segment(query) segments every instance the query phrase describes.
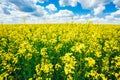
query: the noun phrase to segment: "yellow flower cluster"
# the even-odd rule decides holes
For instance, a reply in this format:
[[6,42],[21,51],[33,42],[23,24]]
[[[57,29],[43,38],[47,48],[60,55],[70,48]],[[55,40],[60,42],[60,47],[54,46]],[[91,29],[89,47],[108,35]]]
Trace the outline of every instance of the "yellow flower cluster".
[[41,80],[42,79],[42,75],[43,73],[46,74],[46,80],[51,80],[51,78],[49,76],[50,74],[51,76],[54,71],[52,63],[51,65],[49,58],[48,60],[47,48],[42,48],[40,52],[41,56],[42,54],[41,64],[36,65],[36,73],[39,77],[36,78],[36,80]]
[[43,57],[48,57],[46,50],[47,52],[47,48],[42,48],[40,52],[40,53],[42,56]]
[[83,49],[84,51],[85,48],[85,44],[81,43],[76,43],[71,49],[72,51],[81,53]]
[[107,80],[107,79],[104,74],[100,74],[95,71],[96,70],[91,70],[91,71],[86,73],[87,78],[88,77],[92,76],[90,77],[93,77],[93,80],[99,79],[106,80]]
[[84,59],[86,60],[84,61],[87,61],[87,66],[92,67],[95,65],[95,60],[93,58],[89,57]]
[[55,66],[55,69],[58,70],[59,70],[60,67],[61,69],[61,65],[57,63]]
[[115,64],[114,68],[119,68],[120,66],[120,57],[118,56],[117,56],[111,61],[114,65]]
[[115,73],[115,76],[117,80],[120,80],[120,71],[119,73]]
[[58,52],[59,54],[61,47],[62,49],[63,44],[59,44],[54,47],[57,54]]
[[66,53],[65,56],[61,57],[61,59],[65,66],[64,67],[64,71],[67,76],[67,80],[73,80],[73,77],[71,77],[73,73],[74,75],[74,72],[76,64],[76,59],[73,55],[72,57],[72,53]]
[[47,74],[50,73],[51,75],[54,70],[53,69],[53,65],[50,63],[44,63],[43,61],[43,63],[36,65],[36,69],[37,75],[41,75],[41,73],[42,71]]
[[97,51],[95,54],[96,57],[100,58],[102,55],[102,53]]

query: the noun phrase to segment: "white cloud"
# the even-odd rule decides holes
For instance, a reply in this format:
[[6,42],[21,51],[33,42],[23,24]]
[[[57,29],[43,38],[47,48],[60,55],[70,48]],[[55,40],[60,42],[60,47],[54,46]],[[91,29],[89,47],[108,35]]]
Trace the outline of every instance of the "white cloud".
[[120,10],[117,10],[117,11],[110,14],[115,17],[120,17]]
[[2,0],[0,3],[5,6],[3,8],[6,6],[7,7],[12,6],[16,6],[14,8],[21,10],[19,11],[28,12],[32,12],[36,10],[36,7],[34,2],[32,1],[34,0]]
[[97,4],[99,0],[90,0],[86,1],[82,0],[78,0],[81,5],[83,9],[88,9],[92,7],[96,6],[96,4]]
[[[35,7],[35,11],[29,12],[28,10],[27,12],[19,9],[17,5],[15,5],[16,3],[15,4],[10,2],[5,2],[4,0],[4,2],[0,4],[1,8],[0,6],[0,15],[1,19],[0,17],[0,22],[7,23],[23,23],[23,19],[24,17],[27,18],[27,21],[30,21],[31,18],[36,18],[34,19],[38,18],[39,21],[39,18],[45,15],[46,14],[48,13],[44,10],[44,7],[38,6],[33,4]],[[24,6],[26,9],[26,5],[21,5]],[[34,22],[36,21],[32,21],[31,19],[31,23]],[[29,9],[28,6],[27,9]],[[25,4],[27,4],[26,2]]]
[[84,23],[89,19],[91,18],[91,15],[89,14],[85,14],[87,15],[75,15],[74,17],[74,21],[77,22]]
[[60,6],[65,7],[65,6],[69,6],[70,4],[70,6],[75,7],[77,5],[77,1],[79,0],[59,0],[59,2]]
[[40,6],[36,6],[36,11],[31,14],[37,17],[40,17],[46,15],[47,13],[44,9],[44,7]]
[[60,6],[64,6],[62,7],[69,6],[73,6],[73,7],[77,5],[77,2],[80,3],[83,9],[88,9],[95,8],[97,5],[102,4],[104,5],[110,3],[112,0],[107,1],[109,0],[90,0],[84,1],[86,0],[59,0],[59,2]]
[[23,18],[26,17],[26,19],[29,15],[29,13],[24,12],[17,10],[11,10],[9,15],[6,15],[4,12],[0,14],[0,18],[1,16],[0,21],[0,22],[7,23],[23,23]]
[[120,0],[113,0],[113,2],[116,6],[116,8],[120,9]]
[[[105,19],[113,21],[118,20],[120,17],[120,10],[115,11],[117,12],[113,12],[109,15],[105,16]],[[119,21],[118,23],[120,23]]]
[[17,6],[19,10],[26,12],[34,12],[36,9],[35,3],[31,0],[9,0],[10,3],[12,3]]
[[[109,0],[88,0],[87,2],[83,0],[59,0],[59,2],[60,6],[64,7],[65,6],[71,6],[73,7],[77,5],[77,3],[80,3],[83,9],[86,9],[93,10],[94,14],[95,15],[91,15],[90,13],[85,15],[76,14],[69,10],[65,9],[57,11],[57,9],[54,4],[50,4],[45,7],[39,6],[41,5],[36,5],[37,2],[42,3],[43,3],[48,0],[0,0],[0,22],[9,23],[23,23],[23,19],[24,17],[27,18],[26,24],[27,23],[47,23],[45,22],[52,23],[56,23],[67,22],[71,22],[72,17],[74,17],[74,21],[77,22],[86,22],[87,20],[91,20],[95,23],[120,23],[120,6],[119,4],[120,0],[113,0],[114,1],[114,3],[119,10],[115,11],[117,12],[112,12],[112,13],[106,16],[101,17],[103,18],[95,17],[93,16],[101,14],[105,8],[105,4],[108,4],[111,0],[107,1]],[[49,11],[54,11],[54,13],[50,14]],[[46,7],[49,10],[48,12],[46,9]]]
[[[102,18],[95,16],[97,17],[93,16],[89,15],[91,14],[83,15],[79,15],[75,16],[75,22],[78,22],[87,23],[85,22],[89,20],[94,21],[92,22],[99,24],[97,23],[104,24],[120,24],[120,18],[113,16],[113,13],[111,13],[111,14],[104,17],[100,17]],[[115,11],[114,13],[116,13]]]
[[54,4],[50,4],[45,7],[50,11],[56,11],[57,9]]
[[106,18],[104,19],[113,20],[114,18],[114,16],[108,15],[104,17]]
[[98,15],[102,13],[102,12],[105,8],[106,7],[102,5],[98,5],[98,7],[94,8],[94,15]]
[[61,11],[54,13],[56,14],[48,14],[44,16],[43,17],[45,21],[45,22],[52,23],[60,23],[67,22],[71,21],[72,16],[74,16],[74,13],[73,12],[66,9],[67,10],[59,10]]
[[3,11],[1,7],[0,8],[0,13],[3,13]]
[[45,0],[32,0],[36,3],[39,2],[40,3],[44,3]]
[[86,1],[82,0],[78,0],[78,1],[81,5],[83,9],[92,9],[98,6],[99,5],[103,5],[107,4],[111,2],[111,0],[107,1],[109,0],[90,0]]
[[60,11],[54,14],[48,14],[38,17],[30,15],[29,17],[29,13],[18,11],[11,11],[11,15],[7,15],[7,16],[4,14],[0,14],[1,17],[2,15],[2,18],[0,18],[0,22],[9,23],[23,23],[23,19],[25,16],[27,20],[26,23],[60,23],[71,22],[72,17],[74,17],[74,22],[79,22],[86,23],[87,20],[91,20],[95,23],[118,23],[116,24],[120,23],[120,18],[115,18],[117,17],[112,16],[112,14],[107,16],[104,18],[95,17],[90,15],[91,14],[83,15],[74,15],[71,11],[67,10],[63,11],[65,10],[60,10]]
[[2,6],[1,8],[0,6],[0,13],[4,13],[3,10]]
[[61,10],[57,13],[54,15],[61,17],[71,17],[75,14],[73,12],[66,9],[67,10]]
[[90,18],[92,16],[89,14],[85,15],[81,15],[80,18]]
[[14,8],[21,10],[19,11],[28,12],[35,12],[37,9],[36,5],[37,7],[36,3],[38,3],[36,2],[43,3],[48,0],[1,0],[0,3],[4,5],[5,7],[6,5],[9,6],[7,5],[12,6],[10,5],[14,6],[12,5],[16,6]]
[[1,7],[0,12],[5,14],[7,15],[10,15],[11,13],[10,12],[17,9],[15,5],[11,3],[5,2],[4,2],[0,4],[0,9]]
[[18,10],[22,12],[25,12],[29,14],[29,17],[31,15],[38,16],[39,17],[44,15],[45,13],[46,15],[46,10],[45,12],[44,7],[38,6],[37,7],[36,2],[40,1],[42,0],[8,0],[10,1],[6,0],[2,0],[3,2],[2,1],[0,5],[1,7],[3,9],[1,9],[4,13],[5,14],[10,15],[11,13],[11,11],[15,11]]

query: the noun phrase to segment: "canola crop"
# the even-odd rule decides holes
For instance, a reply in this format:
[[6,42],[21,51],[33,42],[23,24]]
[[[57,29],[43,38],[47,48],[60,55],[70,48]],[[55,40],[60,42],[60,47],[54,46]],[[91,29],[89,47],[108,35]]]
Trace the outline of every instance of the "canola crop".
[[82,24],[69,24],[64,24],[18,24],[14,25],[10,24],[1,24],[0,27],[0,80],[120,80],[120,25],[96,24],[88,24],[90,23]]

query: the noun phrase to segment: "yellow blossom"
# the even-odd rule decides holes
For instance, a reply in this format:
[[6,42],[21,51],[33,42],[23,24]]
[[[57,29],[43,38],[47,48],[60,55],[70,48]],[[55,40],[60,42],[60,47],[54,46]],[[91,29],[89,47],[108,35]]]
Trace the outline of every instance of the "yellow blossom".
[[56,64],[55,67],[56,71],[57,70],[62,67],[61,66],[60,64]]
[[101,58],[102,54],[101,52],[97,52],[96,51],[95,56],[99,58],[100,56]]
[[93,67],[95,64],[95,60],[93,58],[89,57],[84,59],[89,63],[87,64],[89,67]]

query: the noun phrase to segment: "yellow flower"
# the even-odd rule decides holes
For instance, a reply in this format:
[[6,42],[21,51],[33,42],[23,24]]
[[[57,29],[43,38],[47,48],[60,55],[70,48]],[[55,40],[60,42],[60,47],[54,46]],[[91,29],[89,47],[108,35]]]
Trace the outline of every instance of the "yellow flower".
[[53,80],[50,78],[46,78],[46,80]]
[[36,71],[38,75],[41,75],[41,71],[42,71],[47,74],[53,72],[54,71],[53,66],[51,63],[46,63],[42,62],[40,66],[40,64],[36,65]]
[[36,71],[37,75],[41,75],[40,64],[36,65]]
[[52,44],[56,43],[57,41],[57,39],[51,39],[48,41]]
[[43,48],[42,47],[41,52],[46,52],[47,50],[47,48]]
[[53,72],[54,71],[53,66],[51,63],[42,63],[41,66],[41,71],[43,71],[45,73]]
[[64,70],[66,75],[71,74],[73,74],[75,69],[75,67],[71,64],[65,64]]
[[16,58],[13,58],[13,63],[17,63],[18,61],[18,57],[14,57]]
[[120,67],[120,62],[117,62],[116,65],[118,67]]
[[96,72],[98,71],[92,70],[91,71],[86,73],[85,76],[88,77],[92,76],[93,78],[93,80],[98,80],[99,74]]
[[107,80],[107,78],[103,77],[102,76],[102,80]]
[[58,52],[56,53],[60,52],[60,48],[62,48],[63,44],[58,44],[58,45],[54,47],[56,52]]
[[95,64],[95,60],[93,58],[89,57],[84,59],[88,62],[88,65],[89,67],[93,67]]
[[30,60],[32,58],[32,54],[31,53],[27,53],[29,54],[25,55],[25,59]]
[[107,80],[107,79],[104,74],[99,74],[99,75],[102,79],[103,80]]
[[0,76],[0,80],[4,80],[2,76]]
[[4,78],[9,76],[10,75],[6,72],[5,72],[1,74],[0,77]]
[[37,80],[43,80],[42,77],[38,77],[38,78],[35,79]]
[[71,55],[73,54],[71,53],[66,53],[65,56],[61,57],[63,63],[65,64],[64,69],[66,75],[71,74],[73,74],[75,69],[76,61],[75,57]]
[[99,58],[100,56],[101,58],[102,54],[101,52],[97,52],[96,51],[95,56]]
[[31,78],[29,78],[29,80],[34,80]]
[[57,70],[62,67],[61,66],[60,64],[56,64],[55,67],[56,71]]
[[47,56],[47,52],[42,52],[40,53],[43,57]]
[[20,54],[24,54],[26,50],[25,48],[22,48],[18,50],[19,55]]
[[115,76],[117,80],[120,80],[120,71],[119,73],[115,73]]
[[82,52],[80,51],[85,49],[85,44],[81,43],[76,43],[71,49],[71,51],[77,52],[81,53]]
[[70,75],[68,75],[67,78],[67,80],[74,80],[72,76]]
[[46,54],[49,54],[45,51],[47,51],[47,48],[42,48],[40,53],[42,56],[43,57],[48,57],[48,55]]

